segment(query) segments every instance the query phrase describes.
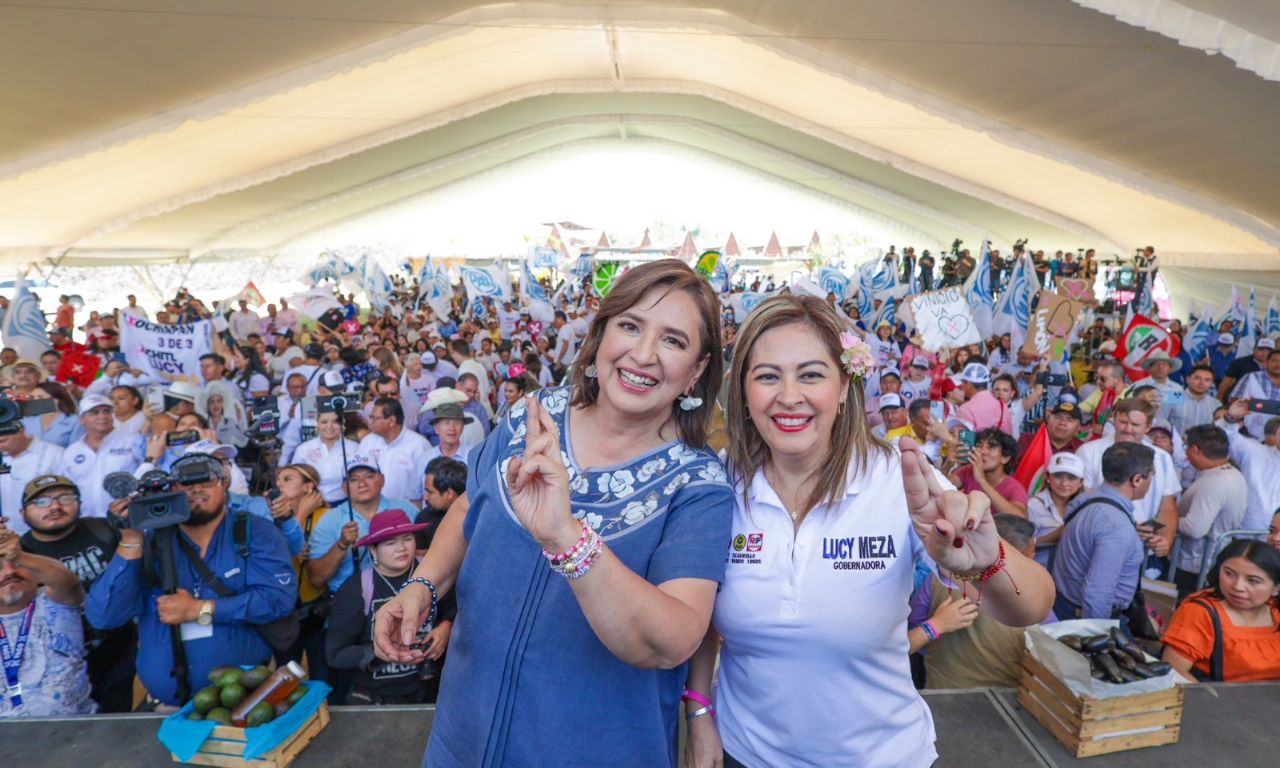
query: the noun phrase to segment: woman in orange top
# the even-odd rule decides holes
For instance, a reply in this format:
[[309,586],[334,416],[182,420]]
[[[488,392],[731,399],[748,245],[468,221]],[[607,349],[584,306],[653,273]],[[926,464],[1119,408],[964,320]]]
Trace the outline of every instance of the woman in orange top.
[[1280,591],[1280,553],[1266,542],[1248,539],[1233,540],[1220,554],[1210,574],[1208,589],[1191,595],[1176,611],[1163,638],[1165,645],[1163,659],[1189,679],[1243,682],[1280,679],[1280,608],[1277,604],[1277,595]]

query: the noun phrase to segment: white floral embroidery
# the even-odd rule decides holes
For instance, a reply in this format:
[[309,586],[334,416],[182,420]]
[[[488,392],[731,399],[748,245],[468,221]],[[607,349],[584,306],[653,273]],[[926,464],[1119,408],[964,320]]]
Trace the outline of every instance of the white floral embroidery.
[[632,472],[628,470],[618,470],[613,473],[609,481],[608,486],[613,495],[619,498],[623,498],[634,493],[634,487],[635,478]]
[[709,462],[700,469],[698,473],[700,478],[710,481],[719,482],[725,482],[727,477],[722,465],[717,462]]
[[642,501],[635,501],[626,505],[622,511],[622,519],[629,525],[634,525],[640,522],[653,513],[657,508],[657,494],[651,493]]
[[699,456],[698,452],[693,450],[683,444],[677,444],[668,450],[668,455],[671,460],[681,465],[685,464],[698,458]]
[[[525,399],[521,398],[515,405],[511,406],[508,412],[511,420],[522,419],[526,411],[526,406]],[[521,429],[523,429],[523,422],[521,425]]]
[[514,431],[513,435],[509,441],[509,445],[516,445],[524,440],[527,432],[527,426],[526,422],[522,420]]
[[579,495],[587,493],[590,487],[589,481],[585,475],[579,474],[574,476],[570,482],[570,489],[572,494]]
[[660,457],[649,460],[637,471],[637,480],[640,482],[646,482],[666,468],[666,461]]
[[585,518],[588,525],[590,527],[594,530],[599,531],[599,530],[603,524],[604,520],[603,516],[597,513],[588,513]]
[[669,482],[662,492],[666,495],[672,495],[689,482],[691,478],[688,473],[680,473]]
[[567,389],[557,389],[546,395],[542,401],[543,406],[548,413],[552,415],[557,415],[563,412],[568,401],[569,393]]

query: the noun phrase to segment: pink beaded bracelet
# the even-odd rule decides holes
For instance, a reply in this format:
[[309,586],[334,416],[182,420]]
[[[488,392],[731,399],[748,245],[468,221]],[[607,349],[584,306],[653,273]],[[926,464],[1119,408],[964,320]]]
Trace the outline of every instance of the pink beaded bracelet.
[[554,555],[545,549],[541,550],[544,557],[551,562],[553,566],[571,560],[585,544],[592,529],[589,526],[584,520],[582,524],[580,539],[571,547],[563,553],[558,555]]

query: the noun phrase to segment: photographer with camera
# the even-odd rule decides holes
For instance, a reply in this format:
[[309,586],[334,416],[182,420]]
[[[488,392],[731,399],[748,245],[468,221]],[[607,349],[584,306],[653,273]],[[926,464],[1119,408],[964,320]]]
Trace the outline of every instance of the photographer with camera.
[[[86,592],[105,570],[120,541],[120,533],[104,518],[83,516],[79,487],[67,477],[56,475],[43,475],[29,482],[24,492],[22,516],[30,530],[20,538],[23,551],[53,559],[75,574]],[[131,712],[137,647],[137,630],[131,622],[113,630],[99,632],[84,622],[84,638],[92,697],[102,712]]]
[[80,490],[80,513],[87,517],[106,517],[111,499],[104,489],[103,480],[112,472],[134,472],[142,461],[136,450],[140,441],[138,436],[115,428],[112,401],[99,395],[86,395],[79,404],[80,419],[85,431],[85,436],[68,446],[62,454],[62,463],[66,474]]
[[0,515],[9,515],[11,530],[18,534],[26,533],[27,527],[20,515],[22,496],[27,484],[40,475],[63,472],[63,449],[27,434],[22,424],[20,405],[12,400],[0,397]]
[[[188,453],[175,463],[169,481],[175,493],[138,498],[130,506],[130,519],[114,558],[92,588],[85,612],[90,624],[99,629],[115,628],[138,618],[139,637],[138,674],[151,696],[169,707],[181,704],[185,696],[205,685],[214,666],[265,664],[271,658],[270,629],[281,620],[294,615],[297,585],[284,538],[271,522],[247,513],[227,514],[228,482],[222,460],[206,454]],[[175,582],[170,592],[161,587],[169,577]],[[186,668],[180,680],[172,673]]]

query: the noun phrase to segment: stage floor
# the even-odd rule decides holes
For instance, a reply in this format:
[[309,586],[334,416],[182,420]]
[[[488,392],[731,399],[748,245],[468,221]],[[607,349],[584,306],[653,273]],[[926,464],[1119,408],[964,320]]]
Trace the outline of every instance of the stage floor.
[[[1178,744],[1075,760],[1017,704],[1012,690],[931,691],[924,694],[935,718],[940,758],[936,766],[962,768],[1037,766],[1050,768],[1087,763],[1090,768],[1207,768],[1211,766],[1250,768],[1276,765],[1274,725],[1280,721],[1280,684],[1189,686],[1186,692],[1181,738]],[[6,766],[90,766],[94,768],[137,768],[174,765],[155,737],[161,717],[139,714],[76,719],[0,721],[0,744]],[[331,724],[293,763],[297,768],[377,765],[404,768],[420,765],[435,707],[333,707]],[[627,765],[624,755],[601,757],[605,763],[621,768]]]

